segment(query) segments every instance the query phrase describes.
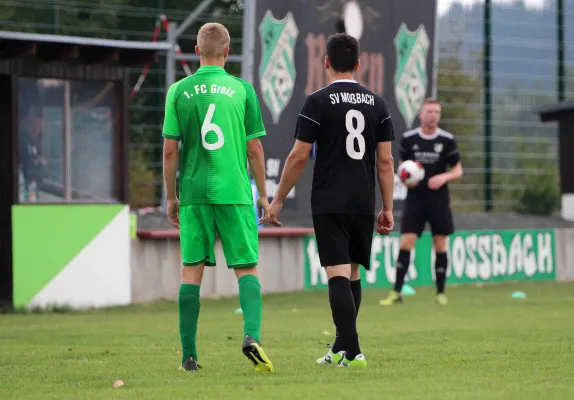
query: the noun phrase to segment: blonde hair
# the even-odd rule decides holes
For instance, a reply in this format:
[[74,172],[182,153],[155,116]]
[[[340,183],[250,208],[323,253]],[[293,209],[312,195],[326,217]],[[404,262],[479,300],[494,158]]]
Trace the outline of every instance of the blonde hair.
[[228,31],[223,24],[216,23],[206,23],[199,30],[197,38],[197,46],[199,47],[200,55],[209,58],[219,58],[224,56],[225,50],[230,44],[230,36]]
[[441,104],[438,100],[431,98],[426,98],[423,103],[423,105],[432,104],[436,104],[440,106]]

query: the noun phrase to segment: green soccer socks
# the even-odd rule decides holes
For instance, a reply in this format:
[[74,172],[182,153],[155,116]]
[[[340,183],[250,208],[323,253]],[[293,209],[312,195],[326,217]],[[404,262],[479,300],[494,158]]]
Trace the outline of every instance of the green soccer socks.
[[257,277],[253,275],[245,275],[239,279],[239,300],[243,312],[244,324],[244,332],[243,337],[249,334],[257,341],[260,342],[260,334],[262,318],[262,300],[260,283]]
[[196,338],[199,314],[200,310],[200,286],[192,284],[181,284],[180,288],[178,301],[179,307],[179,325],[182,348],[182,363],[192,357],[197,361],[197,355]]

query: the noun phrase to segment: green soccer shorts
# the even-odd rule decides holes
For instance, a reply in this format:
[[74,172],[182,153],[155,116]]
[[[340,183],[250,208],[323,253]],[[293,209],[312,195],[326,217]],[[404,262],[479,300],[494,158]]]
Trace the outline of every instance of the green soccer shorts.
[[216,266],[214,248],[217,234],[220,238],[228,268],[244,268],[258,266],[258,230],[255,213],[252,205],[202,204],[190,205],[180,206],[179,214],[180,224],[180,240],[182,256],[184,266],[195,266],[205,262],[205,266]]

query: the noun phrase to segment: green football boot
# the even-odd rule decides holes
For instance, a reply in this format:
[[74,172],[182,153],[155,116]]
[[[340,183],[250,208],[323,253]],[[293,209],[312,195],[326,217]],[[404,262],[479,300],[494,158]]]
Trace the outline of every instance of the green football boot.
[[332,353],[332,348],[331,344],[326,346],[330,348],[329,349],[328,353],[324,356],[316,360],[316,364],[323,365],[331,365],[335,366],[339,364],[342,360],[344,357],[345,353],[344,351],[340,351],[336,353]]
[[436,295],[436,300],[435,298],[436,303],[442,306],[446,305],[448,304],[448,300],[445,294],[444,293],[440,293]]
[[389,295],[386,299],[380,300],[379,304],[382,306],[389,306],[402,303],[403,301],[402,295],[398,292],[397,292],[393,290],[389,293]]
[[348,360],[345,356],[341,362],[339,364],[340,367],[353,368],[366,368],[367,366],[367,362],[365,357],[363,354],[359,354],[352,360]]
[[242,350],[245,356],[253,363],[255,367],[255,371],[260,372],[274,372],[274,366],[265,353],[262,347],[258,341],[257,341],[250,334],[246,335],[243,343]]

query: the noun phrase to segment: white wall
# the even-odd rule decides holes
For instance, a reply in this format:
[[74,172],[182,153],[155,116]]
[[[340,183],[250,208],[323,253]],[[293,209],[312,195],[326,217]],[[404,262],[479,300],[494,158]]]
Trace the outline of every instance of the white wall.
[[[176,300],[179,291],[181,268],[181,259],[178,239],[134,239],[131,246],[132,260],[132,302],[137,303],[147,302],[159,299],[167,299]],[[263,293],[291,292],[303,289],[304,279],[304,270],[303,237],[291,236],[280,237],[260,237],[259,274]],[[221,244],[218,239],[215,250],[217,267],[205,267],[204,279],[201,288],[201,296],[210,298],[234,296],[238,293],[238,287],[234,271],[227,268]]]
[[[133,239],[131,253],[132,265],[132,302],[139,303],[163,299],[176,300],[178,295],[181,269],[181,259],[178,239]],[[288,292],[302,290],[304,286],[304,261],[303,236],[260,236],[260,278],[263,291],[267,293]],[[216,245],[216,253],[217,267],[206,267],[201,293],[202,297],[227,297],[237,295],[238,287],[234,273],[226,268],[225,261],[220,241]],[[574,281],[574,229],[556,229],[556,249],[557,281]]]

